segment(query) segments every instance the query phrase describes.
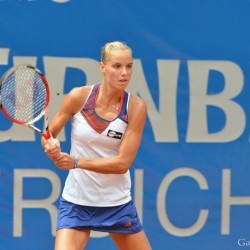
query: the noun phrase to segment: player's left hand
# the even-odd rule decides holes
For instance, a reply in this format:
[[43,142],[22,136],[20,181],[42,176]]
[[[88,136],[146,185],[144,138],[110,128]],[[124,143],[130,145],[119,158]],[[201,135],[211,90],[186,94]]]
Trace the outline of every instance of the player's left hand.
[[61,152],[61,153],[60,157],[54,160],[55,165],[59,168],[65,170],[75,169],[74,168],[74,158],[73,156],[66,153]]

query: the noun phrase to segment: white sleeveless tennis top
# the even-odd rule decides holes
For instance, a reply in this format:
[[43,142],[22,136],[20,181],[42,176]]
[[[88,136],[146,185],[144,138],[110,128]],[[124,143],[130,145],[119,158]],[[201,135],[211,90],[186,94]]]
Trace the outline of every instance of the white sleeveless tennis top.
[[[120,145],[128,123],[127,118],[128,103],[130,95],[124,91],[121,99],[118,117],[111,121],[108,121],[98,116],[95,111],[95,101],[100,85],[93,85],[86,102],[81,111],[74,115],[72,119],[71,143],[71,155],[88,158],[112,157],[116,155]],[[131,199],[131,183],[130,172],[128,171],[124,174],[102,174],[78,168],[69,171],[65,184],[62,196],[68,201],[81,205],[102,207],[122,205],[130,201]]]

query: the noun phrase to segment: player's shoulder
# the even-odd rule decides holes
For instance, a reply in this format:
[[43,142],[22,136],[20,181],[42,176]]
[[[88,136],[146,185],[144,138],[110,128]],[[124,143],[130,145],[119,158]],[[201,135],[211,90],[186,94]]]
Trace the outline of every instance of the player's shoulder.
[[136,116],[139,113],[146,114],[147,110],[147,107],[145,102],[141,97],[131,94],[130,93],[129,108],[129,114],[131,115],[133,112]]
[[140,97],[132,94],[130,94],[130,98],[129,105],[133,107],[138,107],[139,109],[144,108],[146,108],[146,104],[144,100]]
[[82,102],[84,103],[87,99],[91,90],[91,86],[82,86],[80,87],[76,87],[71,90],[67,95],[69,99],[73,102]]
[[91,89],[91,86],[82,86],[80,87],[76,87],[72,89],[69,93],[70,96],[75,97],[79,97],[86,98],[88,96]]
[[66,96],[65,100],[67,105],[70,105],[70,108],[74,114],[78,112],[82,107],[86,101],[88,97],[89,93],[91,89],[91,86],[84,86],[80,87],[76,87],[71,90]]

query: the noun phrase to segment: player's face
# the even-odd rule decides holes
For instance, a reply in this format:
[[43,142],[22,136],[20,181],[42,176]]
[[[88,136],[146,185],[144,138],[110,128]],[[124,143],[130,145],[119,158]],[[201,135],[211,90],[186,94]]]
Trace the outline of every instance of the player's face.
[[113,52],[110,58],[106,63],[107,64],[101,66],[101,70],[104,76],[104,81],[109,84],[113,86],[114,88],[125,89],[127,86],[130,80],[132,73],[133,60],[132,57],[130,50],[120,50],[122,51],[117,51]]

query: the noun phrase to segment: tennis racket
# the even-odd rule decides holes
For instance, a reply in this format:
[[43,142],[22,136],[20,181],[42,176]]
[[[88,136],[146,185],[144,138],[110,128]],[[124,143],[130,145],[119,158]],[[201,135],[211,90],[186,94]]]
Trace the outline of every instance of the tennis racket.
[[[0,105],[1,109],[7,118],[14,122],[25,126],[32,129],[37,132],[46,139],[51,146],[55,144],[55,141],[51,135],[49,129],[48,112],[48,108],[50,97],[49,85],[45,76],[38,69],[31,65],[24,64],[15,66],[8,70],[2,77],[0,81]],[[40,118],[44,117],[44,129],[42,130],[36,127],[35,124]]]

